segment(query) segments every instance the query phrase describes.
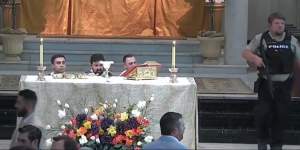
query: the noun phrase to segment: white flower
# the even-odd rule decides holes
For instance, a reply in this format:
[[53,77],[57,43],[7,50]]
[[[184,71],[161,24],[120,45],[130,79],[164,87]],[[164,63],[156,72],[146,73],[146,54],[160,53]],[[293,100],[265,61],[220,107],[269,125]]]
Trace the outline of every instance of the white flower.
[[50,130],[51,128],[51,126],[50,125],[46,125],[46,130]]
[[49,147],[52,145],[52,139],[50,138],[46,140],[46,146]]
[[137,105],[138,108],[141,109],[145,107],[146,105],[146,101],[139,101]]
[[88,108],[85,108],[84,111],[86,114],[89,112]]
[[154,95],[152,95],[151,94],[150,101],[154,101]]
[[95,114],[94,114],[90,116],[92,120],[98,120],[98,116]]
[[145,137],[144,141],[145,139],[145,142],[150,143],[152,142],[153,138],[152,136],[149,136]]
[[58,110],[58,117],[61,119],[65,117],[66,115],[66,114],[65,110]]
[[95,136],[91,136],[90,138],[91,140],[95,140]]
[[61,101],[59,100],[56,101],[58,105],[61,105]]
[[134,117],[136,117],[140,116],[141,112],[135,109],[133,110],[131,111],[133,112],[131,112]]
[[69,104],[65,103],[64,107],[68,109],[69,108],[70,108]]
[[141,146],[142,144],[141,140],[140,142],[139,140],[137,143],[138,146]]
[[109,107],[108,106],[107,104],[103,104],[103,106],[105,109]]
[[105,103],[107,104],[108,102],[106,99]]
[[60,132],[56,135],[60,136],[64,135]]
[[118,99],[115,99],[114,102],[117,103],[118,103]]
[[96,140],[97,143],[100,143],[100,139],[98,137]]
[[117,106],[116,102],[115,104],[114,102],[113,107],[116,108]]
[[82,145],[88,142],[87,138],[85,137],[87,136],[81,135],[81,138],[79,139],[79,143]]
[[63,130],[67,127],[64,125],[62,125],[61,128]]

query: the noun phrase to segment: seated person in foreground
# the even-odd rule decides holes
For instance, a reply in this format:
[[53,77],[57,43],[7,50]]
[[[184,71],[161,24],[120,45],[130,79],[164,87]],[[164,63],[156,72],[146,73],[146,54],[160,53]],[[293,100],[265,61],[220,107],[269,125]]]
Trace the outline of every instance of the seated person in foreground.
[[55,54],[57,55],[53,55],[51,58],[52,70],[51,75],[56,74],[63,74],[65,73],[66,65],[66,57],[64,55],[60,54]]
[[[103,64],[101,64],[101,61],[105,61],[104,56],[101,54],[93,54],[92,56],[91,54],[90,61],[90,70],[86,72],[89,75],[104,76],[105,74],[104,72],[105,70],[103,66]],[[111,72],[109,72],[109,76],[112,76]]]
[[181,114],[174,112],[168,112],[164,114],[160,120],[161,135],[160,138],[155,141],[144,146],[143,149],[147,149],[151,150],[158,149],[188,149],[187,147],[180,142],[183,138],[183,136],[185,128],[182,116]]
[[32,125],[27,125],[23,127],[18,129],[19,133],[19,134],[17,138],[17,146],[27,146],[31,147],[36,150],[39,150],[40,140],[41,142],[42,133],[40,129]]
[[137,65],[136,61],[136,57],[135,59],[134,55],[130,54],[126,54],[128,55],[123,56],[123,65],[125,70],[120,74],[120,76],[124,76],[124,73],[129,69],[136,66]]
[[64,136],[58,136],[53,138],[53,141],[55,142],[52,143],[51,150],[79,150],[80,146],[76,141],[71,138],[67,136],[63,135]]

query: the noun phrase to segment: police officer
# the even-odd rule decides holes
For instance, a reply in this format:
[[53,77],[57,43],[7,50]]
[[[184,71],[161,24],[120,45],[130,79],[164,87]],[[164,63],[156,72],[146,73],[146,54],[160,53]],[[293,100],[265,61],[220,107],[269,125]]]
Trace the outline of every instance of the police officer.
[[300,64],[299,57],[300,59],[300,51],[299,44],[296,38],[285,31],[285,19],[280,13],[272,13],[268,18],[268,31],[259,34],[250,42],[242,53],[242,57],[259,69],[258,79],[255,85],[258,90],[258,96],[259,104],[254,108],[255,118],[255,123],[258,141],[258,150],[267,150],[267,144],[270,144],[271,150],[281,150],[283,142],[283,133],[284,129],[287,124],[288,110],[288,104],[291,99],[291,92],[293,76],[293,70],[295,66]]

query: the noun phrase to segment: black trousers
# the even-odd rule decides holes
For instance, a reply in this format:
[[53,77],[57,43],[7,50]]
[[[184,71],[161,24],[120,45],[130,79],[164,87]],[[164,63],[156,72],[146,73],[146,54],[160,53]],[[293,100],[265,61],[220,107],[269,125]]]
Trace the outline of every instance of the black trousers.
[[288,119],[288,105],[291,99],[292,78],[282,82],[273,82],[273,94],[274,96],[273,99],[269,91],[269,88],[267,80],[262,79],[261,83],[258,90],[258,98],[259,102],[254,110],[255,116],[255,123],[257,134],[259,144],[260,143],[270,144],[272,146],[282,146],[284,134],[284,130],[287,124]]

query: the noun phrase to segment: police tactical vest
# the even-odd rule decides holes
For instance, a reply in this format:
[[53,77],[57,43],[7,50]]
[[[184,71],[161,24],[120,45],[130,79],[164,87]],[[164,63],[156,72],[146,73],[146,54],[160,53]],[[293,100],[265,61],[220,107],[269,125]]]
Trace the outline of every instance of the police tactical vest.
[[270,74],[289,74],[293,72],[295,58],[295,54],[292,50],[291,45],[291,35],[287,33],[286,33],[285,37],[283,41],[277,41],[273,40],[268,32],[267,32],[263,34],[262,38],[264,38],[267,47],[265,53],[267,61],[266,60],[267,64],[265,65],[268,65]]

